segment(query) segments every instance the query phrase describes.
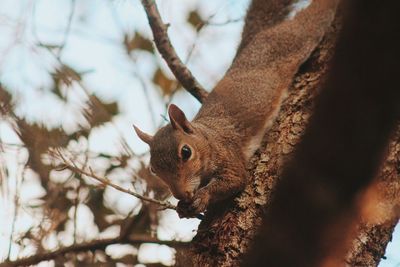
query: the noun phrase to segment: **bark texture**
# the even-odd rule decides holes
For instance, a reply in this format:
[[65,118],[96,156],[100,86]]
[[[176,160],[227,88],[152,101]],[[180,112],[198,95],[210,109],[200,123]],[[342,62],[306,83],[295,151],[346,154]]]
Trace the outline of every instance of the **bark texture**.
[[[209,210],[201,224],[189,250],[177,255],[177,266],[239,266],[241,258],[248,248],[261,223],[261,219],[274,191],[274,187],[286,160],[290,157],[294,147],[298,142],[305,128],[313,106],[313,101],[328,69],[328,62],[332,55],[337,33],[340,27],[340,18],[337,18],[318,47],[298,72],[293,81],[288,95],[274,124],[265,137],[263,144],[250,163],[248,168],[252,181],[246,188],[244,192],[234,199],[223,202],[213,210]],[[364,201],[368,201],[370,209],[363,211],[365,218],[358,228],[358,238],[354,240],[353,248],[346,260],[349,266],[376,266],[383,254],[399,215],[398,208],[400,161],[400,135],[399,131],[395,134],[388,151],[387,160],[380,174],[380,182],[374,185],[375,190],[369,190],[364,197],[359,197]],[[380,216],[380,212],[384,213],[385,217]]]
[[360,218],[360,222],[357,226],[357,236],[352,243],[352,248],[349,252],[346,261],[348,266],[377,266],[384,255],[386,246],[391,240],[393,230],[400,218],[400,127],[398,127],[388,147],[388,154],[380,172],[377,182],[369,188],[361,198],[360,202],[364,204],[362,208],[362,218]]

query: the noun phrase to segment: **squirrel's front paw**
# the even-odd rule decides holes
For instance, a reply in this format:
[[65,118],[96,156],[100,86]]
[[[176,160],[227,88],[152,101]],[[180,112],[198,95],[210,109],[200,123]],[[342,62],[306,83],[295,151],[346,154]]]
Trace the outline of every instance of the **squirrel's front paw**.
[[191,205],[192,209],[195,213],[196,214],[198,214],[205,211],[209,203],[209,198],[210,200],[209,194],[207,191],[203,190],[200,189],[195,195],[193,198],[193,201]]
[[180,218],[191,218],[195,217],[202,212],[204,212],[207,207],[209,203],[209,196],[208,192],[200,190],[195,194],[194,198],[193,196],[193,201],[189,202],[179,201],[177,207],[177,212]]
[[191,206],[191,202],[186,202],[181,200],[181,201],[178,202],[177,208],[176,210],[180,218],[189,218],[193,217],[193,212],[190,210],[192,210]]

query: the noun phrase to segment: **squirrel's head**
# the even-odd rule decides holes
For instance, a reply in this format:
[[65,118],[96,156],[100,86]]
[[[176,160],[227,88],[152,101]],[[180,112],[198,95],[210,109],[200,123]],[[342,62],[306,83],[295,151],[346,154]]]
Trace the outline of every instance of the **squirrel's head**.
[[169,118],[171,123],[163,127],[153,136],[145,133],[134,126],[136,132],[140,139],[150,146],[150,169],[167,184],[175,197],[181,200],[190,200],[200,185],[201,181],[201,176],[205,157],[210,153],[208,147],[206,139],[195,126],[188,121],[184,113],[176,105],[171,104],[168,109]]

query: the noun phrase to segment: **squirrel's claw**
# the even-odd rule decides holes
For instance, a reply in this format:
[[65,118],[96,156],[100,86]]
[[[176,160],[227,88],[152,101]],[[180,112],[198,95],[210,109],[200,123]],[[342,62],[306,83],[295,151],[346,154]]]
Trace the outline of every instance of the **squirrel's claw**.
[[198,198],[194,200],[191,206],[192,209],[195,214],[201,213],[202,212],[206,209],[208,202],[201,198]]

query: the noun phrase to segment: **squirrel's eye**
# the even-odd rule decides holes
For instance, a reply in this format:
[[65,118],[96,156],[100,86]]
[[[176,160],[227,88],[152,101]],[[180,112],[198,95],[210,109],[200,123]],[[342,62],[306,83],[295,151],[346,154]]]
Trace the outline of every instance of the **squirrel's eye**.
[[151,173],[151,174],[156,175],[154,170],[152,166],[151,165],[149,169]]
[[186,145],[184,145],[181,149],[181,156],[183,161],[186,161],[191,157],[192,153],[191,149]]

